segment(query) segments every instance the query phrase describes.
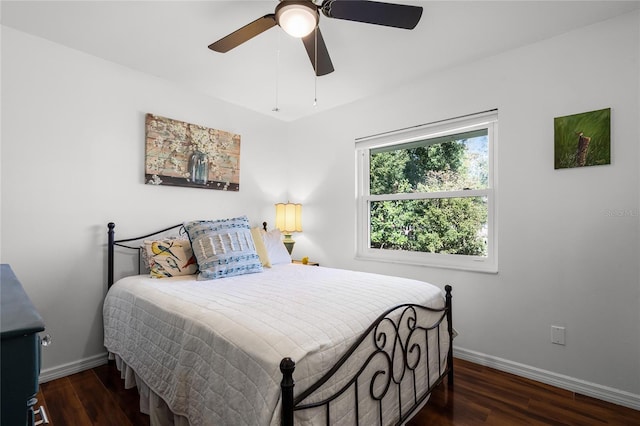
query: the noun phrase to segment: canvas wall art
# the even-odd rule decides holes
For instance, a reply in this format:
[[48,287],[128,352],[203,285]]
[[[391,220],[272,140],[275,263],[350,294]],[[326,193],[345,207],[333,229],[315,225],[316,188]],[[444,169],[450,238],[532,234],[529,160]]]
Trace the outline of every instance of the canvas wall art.
[[239,191],[240,159],[240,135],[150,114],[146,114],[145,127],[146,150],[145,161],[145,183],[153,185],[183,186],[230,191]]
[[580,167],[610,164],[611,160],[611,108],[554,118],[555,169]]

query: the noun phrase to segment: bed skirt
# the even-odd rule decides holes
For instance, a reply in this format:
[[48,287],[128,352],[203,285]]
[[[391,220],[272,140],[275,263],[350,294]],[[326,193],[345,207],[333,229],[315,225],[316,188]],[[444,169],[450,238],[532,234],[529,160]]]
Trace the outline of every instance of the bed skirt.
[[120,376],[124,381],[125,389],[130,389],[137,386],[140,399],[140,411],[150,416],[150,426],[189,426],[189,422],[186,417],[173,413],[164,400],[148,386],[122,358],[116,354],[109,353],[109,360],[115,360],[116,366],[120,372]]
[[[150,426],[189,426],[190,424],[186,417],[173,413],[164,400],[158,395],[136,374],[134,370],[123,361],[121,357],[113,353],[109,353],[109,360],[115,361],[116,366],[120,372],[121,379],[125,381],[125,389],[130,389],[134,387],[138,389],[141,413],[150,415]],[[421,410],[427,403],[431,396],[429,396],[414,409],[409,419]],[[403,426],[407,422],[403,422]]]

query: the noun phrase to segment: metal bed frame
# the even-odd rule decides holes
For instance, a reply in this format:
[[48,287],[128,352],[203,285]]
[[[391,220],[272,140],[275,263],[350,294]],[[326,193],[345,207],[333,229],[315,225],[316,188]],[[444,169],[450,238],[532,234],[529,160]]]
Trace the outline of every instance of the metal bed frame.
[[[359,385],[364,383],[369,385],[369,401],[373,401],[377,406],[380,425],[389,424],[400,425],[406,421],[425,403],[431,392],[447,378],[449,387],[453,385],[454,369],[453,360],[452,290],[451,285],[445,285],[445,306],[441,310],[413,304],[405,304],[394,307],[381,314],[361,335],[324,376],[298,395],[294,396],[294,379],[295,361],[288,357],[283,359],[279,365],[282,373],[281,390],[281,426],[294,426],[294,412],[321,407],[325,411],[326,425],[331,425],[331,403],[348,392],[353,392],[356,424],[359,424],[359,407],[362,396],[358,394]],[[324,384],[334,377],[357,349],[366,339],[373,339],[373,348],[355,374],[337,391],[330,396],[315,402],[305,402]],[[114,266],[115,246],[138,251],[138,265],[140,265],[141,247],[125,244],[162,234],[183,227],[179,224],[149,234],[127,239],[115,239],[115,224],[111,222],[108,226],[108,288],[114,284]],[[383,419],[383,401],[392,394],[396,394],[398,399],[398,411],[391,423]],[[430,371],[428,333],[437,333],[438,359],[437,371]],[[427,375],[427,383],[431,383],[432,374],[436,374],[436,380],[426,389],[419,389],[416,383],[416,370],[421,363],[426,363]],[[446,318],[449,347],[445,366],[441,362],[440,333],[441,325]],[[402,394],[400,387],[409,383],[413,388],[413,402],[409,408],[403,411]],[[420,312],[433,312],[439,315],[435,322],[425,325],[419,324],[418,318]],[[378,368],[372,373],[365,369],[372,360],[382,357],[385,369]],[[423,355],[419,341],[423,343],[426,349]],[[395,387],[398,392],[388,392]],[[262,224],[266,231],[266,221]]]

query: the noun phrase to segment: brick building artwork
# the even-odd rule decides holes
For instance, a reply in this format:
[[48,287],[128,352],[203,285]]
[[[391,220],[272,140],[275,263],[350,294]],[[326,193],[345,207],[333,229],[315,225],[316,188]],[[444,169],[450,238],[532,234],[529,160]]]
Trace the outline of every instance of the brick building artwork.
[[240,161],[240,135],[224,131],[146,113],[145,126],[145,183],[155,185],[183,186],[231,191],[239,191]]

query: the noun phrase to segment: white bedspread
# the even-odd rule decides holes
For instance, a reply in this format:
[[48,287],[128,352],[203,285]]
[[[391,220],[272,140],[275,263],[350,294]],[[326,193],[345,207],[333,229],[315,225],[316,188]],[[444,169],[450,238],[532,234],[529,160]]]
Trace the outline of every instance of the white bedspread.
[[[104,305],[104,344],[109,351],[120,356],[175,413],[188,417],[191,425],[279,425],[280,374],[279,365],[282,358],[289,357],[296,361],[295,392],[300,393],[329,369],[356,338],[386,309],[402,303],[414,303],[437,308],[444,307],[442,292],[438,287],[418,281],[380,275],[310,266],[289,264],[277,266],[260,273],[209,281],[196,281],[194,276],[154,279],[143,276],[128,277],[119,281],[109,290]],[[445,354],[430,361],[440,362]]]

